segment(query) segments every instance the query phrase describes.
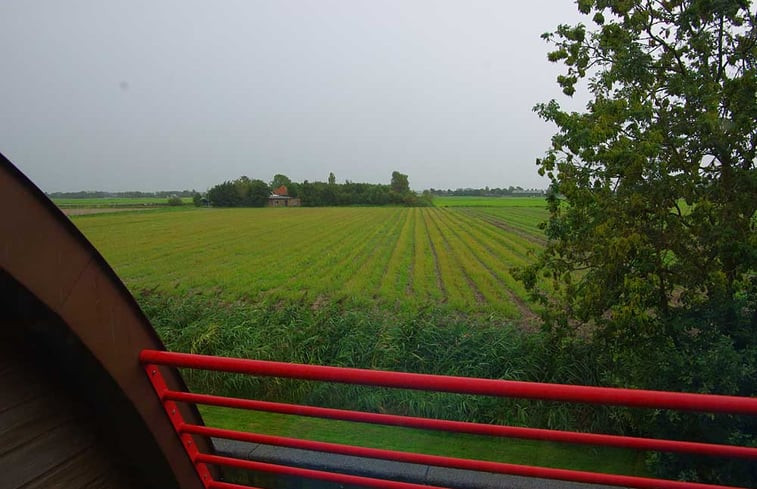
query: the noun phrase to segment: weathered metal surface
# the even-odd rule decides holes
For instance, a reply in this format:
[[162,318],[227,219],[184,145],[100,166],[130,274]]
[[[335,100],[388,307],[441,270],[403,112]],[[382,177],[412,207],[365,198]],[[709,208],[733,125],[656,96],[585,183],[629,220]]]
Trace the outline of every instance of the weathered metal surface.
[[[0,269],[27,291],[58,318],[68,332],[96,360],[94,368],[100,368],[114,383],[141,420],[143,429],[153,438],[181,489],[201,489],[202,485],[197,475],[138,361],[138,353],[145,348],[163,349],[163,345],[131,295],[102,257],[67,218],[17,169],[4,156],[0,155]],[[166,381],[171,388],[184,389],[183,382],[176,372],[167,372]],[[195,409],[182,406],[182,413],[188,421],[202,423]],[[36,334],[46,336],[44,326],[37,325]],[[107,399],[103,399],[101,409],[111,409]],[[130,437],[129,433],[120,432],[123,437]],[[145,471],[155,470],[146,464]],[[152,464],[161,465],[160,459]]]

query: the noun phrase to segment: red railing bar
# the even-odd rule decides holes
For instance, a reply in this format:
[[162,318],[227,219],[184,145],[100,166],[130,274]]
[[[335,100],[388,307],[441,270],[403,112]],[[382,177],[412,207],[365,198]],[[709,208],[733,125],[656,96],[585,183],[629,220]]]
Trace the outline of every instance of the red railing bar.
[[197,457],[198,462],[244,469],[248,470],[320,480],[331,482],[376,488],[399,489],[444,489],[437,486],[433,486],[365,477],[339,473],[334,473],[296,467],[292,467],[232,458],[215,455],[201,454]]
[[[538,467],[487,461],[474,460],[363,447],[322,442],[267,435],[257,434],[193,425],[184,425],[182,432],[211,437],[216,437],[263,444],[308,450],[335,453],[345,455],[380,459],[424,465],[512,475],[521,475]],[[706,487],[711,489],[718,486],[706,485],[690,485],[682,486],[678,481],[633,477],[622,482],[624,486],[637,488],[656,487]],[[617,477],[611,474],[601,474],[579,471],[556,469],[560,472],[545,472],[538,477],[579,482],[595,481],[595,476]],[[613,484],[615,480],[607,479],[604,483]]]
[[207,484],[208,489],[262,489],[256,487],[225,482],[213,480]]
[[375,386],[481,395],[625,406],[757,415],[757,398],[612,388],[456,377],[310,365],[189,354],[163,351],[143,350],[139,359],[144,363],[152,363],[179,367],[249,374],[259,376],[269,376]]
[[303,416],[333,419],[345,421],[358,422],[473,434],[559,442],[630,448],[634,449],[688,453],[703,455],[757,459],[757,448],[749,447],[632,437],[519,427],[422,418],[344,410],[250,400],[175,391],[165,391],[162,399],[177,401]]
[[[730,486],[712,485],[699,483],[643,478],[639,477],[574,471],[561,469],[514,465],[510,465],[510,475],[515,475],[527,477],[560,480],[593,484],[601,484],[642,489],[745,489]],[[405,489],[419,489],[440,488],[432,486],[385,480],[285,466],[213,455],[201,454],[196,457],[198,462],[232,467],[255,471],[266,472],[322,480],[339,483],[361,485],[369,487]]]

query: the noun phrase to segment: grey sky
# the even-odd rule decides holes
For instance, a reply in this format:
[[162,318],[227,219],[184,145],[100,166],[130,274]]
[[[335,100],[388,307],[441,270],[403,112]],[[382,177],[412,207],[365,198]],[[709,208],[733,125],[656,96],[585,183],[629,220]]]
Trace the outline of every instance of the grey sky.
[[325,180],[332,170],[339,181],[388,182],[393,169],[408,174],[412,189],[522,185],[544,187],[546,182],[537,175],[534,159],[544,153],[553,129],[530,111],[535,103],[553,98],[564,101],[554,80],[560,69],[546,61],[547,46],[538,36],[543,32],[580,19],[571,0],[495,1],[189,1],[109,2],[6,0],[0,3],[0,150],[45,191],[118,190],[200,189],[242,175],[269,181],[275,173],[284,173],[294,180]]

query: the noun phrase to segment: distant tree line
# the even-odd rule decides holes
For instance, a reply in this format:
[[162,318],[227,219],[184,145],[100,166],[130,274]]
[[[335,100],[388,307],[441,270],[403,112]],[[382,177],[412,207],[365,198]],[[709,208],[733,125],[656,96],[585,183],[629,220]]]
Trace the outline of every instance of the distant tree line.
[[167,191],[160,191],[150,192],[132,191],[116,192],[94,191],[58,192],[47,193],[48,197],[58,199],[74,199],[97,198],[148,198],[193,197],[197,192],[194,190],[171,190]]
[[251,179],[245,176],[216,185],[208,190],[207,199],[211,205],[218,207],[260,207],[265,206],[271,193],[282,186],[286,187],[288,196],[300,199],[303,206],[317,207],[324,206],[342,206],[365,205],[378,206],[387,205],[422,206],[431,204],[431,195],[427,192],[420,196],[410,190],[408,176],[397,171],[393,171],[390,184],[357,183],[348,181],[339,185],[334,174],[330,173],[327,182],[315,181],[294,182],[285,175],[276,174],[270,184],[258,179]]
[[545,190],[533,188],[525,189],[519,186],[514,187],[510,186],[506,188],[489,188],[488,186],[483,188],[459,188],[454,190],[450,189],[445,190],[432,188],[428,191],[435,196],[472,196],[491,197],[514,196],[546,196]]

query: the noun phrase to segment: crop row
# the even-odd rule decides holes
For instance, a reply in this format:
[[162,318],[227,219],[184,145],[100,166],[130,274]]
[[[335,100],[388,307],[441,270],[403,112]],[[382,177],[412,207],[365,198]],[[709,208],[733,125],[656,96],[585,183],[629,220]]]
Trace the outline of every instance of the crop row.
[[74,218],[74,222],[90,238],[134,293],[146,289],[182,294],[219,294],[228,300],[306,301],[316,307],[325,301],[339,300],[370,306],[405,308],[442,307],[463,312],[495,313],[508,318],[528,317],[533,312],[524,288],[512,277],[511,268],[527,264],[539,248],[540,231],[528,225],[528,208],[498,209],[388,208],[306,208],[295,209],[192,209],[176,212],[125,213]]

